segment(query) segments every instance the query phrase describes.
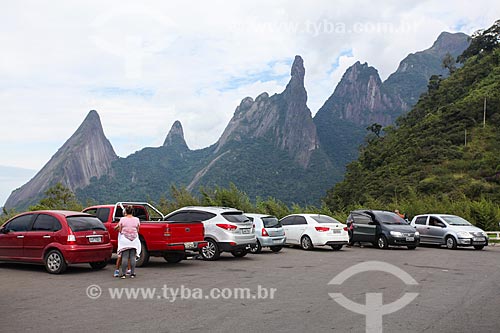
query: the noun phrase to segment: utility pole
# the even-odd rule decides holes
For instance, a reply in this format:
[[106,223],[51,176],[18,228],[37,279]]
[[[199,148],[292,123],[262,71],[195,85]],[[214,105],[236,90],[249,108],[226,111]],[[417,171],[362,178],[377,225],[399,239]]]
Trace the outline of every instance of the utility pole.
[[486,102],[486,98],[485,96],[484,101],[483,117],[483,128],[485,128],[486,120],[486,106],[487,100]]

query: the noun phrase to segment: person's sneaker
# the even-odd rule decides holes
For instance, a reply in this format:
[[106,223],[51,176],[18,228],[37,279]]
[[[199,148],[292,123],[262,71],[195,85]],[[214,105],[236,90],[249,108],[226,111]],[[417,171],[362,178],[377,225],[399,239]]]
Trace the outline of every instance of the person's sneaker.
[[134,274],[131,274],[130,276],[131,278],[135,278],[136,276],[135,272]]
[[119,270],[115,270],[113,276],[115,277],[119,277]]
[[127,277],[124,275],[123,275],[119,278],[124,279]]
[[129,268],[126,272],[126,275],[131,275],[131,271]]

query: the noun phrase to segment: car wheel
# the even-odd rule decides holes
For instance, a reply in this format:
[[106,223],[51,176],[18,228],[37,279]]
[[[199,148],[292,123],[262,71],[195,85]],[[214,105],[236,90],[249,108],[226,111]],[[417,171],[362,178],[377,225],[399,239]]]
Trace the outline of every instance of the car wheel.
[[270,248],[272,252],[280,252],[282,250],[283,246],[271,246]]
[[200,254],[204,260],[211,261],[217,260],[220,256],[220,251],[217,244],[214,240],[210,239],[207,239],[207,246],[206,246],[201,249],[200,250]]
[[257,254],[261,252],[262,248],[262,247],[259,241],[257,239],[257,243],[255,245],[251,245],[250,248],[250,252],[254,254]]
[[449,249],[453,249],[453,250],[457,248],[457,242],[453,236],[448,236],[446,239],[446,247]]
[[235,257],[243,257],[247,255],[248,253],[249,252],[245,249],[241,250],[239,250],[231,251],[231,254]]
[[377,240],[376,246],[380,249],[387,249],[388,247],[388,243],[386,237],[384,235],[380,235]]
[[169,253],[164,256],[164,259],[169,263],[178,263],[184,259],[185,258],[185,254],[183,253]]
[[305,235],[307,236],[303,236],[301,240],[301,245],[302,249],[307,250],[312,250],[314,247],[311,240],[309,236]]
[[90,262],[89,264],[93,270],[98,270],[102,269],[107,266],[108,262],[109,261],[102,261],[100,262]]
[[136,267],[143,267],[147,265],[149,261],[150,257],[149,252],[145,243],[142,239],[141,241],[141,251],[139,259],[136,262]]
[[416,246],[408,246],[406,247],[410,250],[415,250],[416,248]]
[[336,251],[341,250],[343,246],[342,244],[338,244],[336,245],[331,245],[331,248]]
[[476,245],[473,247],[477,250],[482,250],[484,247],[484,245]]
[[60,251],[53,249],[55,250],[51,250],[46,254],[45,259],[45,266],[47,271],[52,274],[58,274],[62,273],[66,270],[67,266],[67,265],[63,256]]

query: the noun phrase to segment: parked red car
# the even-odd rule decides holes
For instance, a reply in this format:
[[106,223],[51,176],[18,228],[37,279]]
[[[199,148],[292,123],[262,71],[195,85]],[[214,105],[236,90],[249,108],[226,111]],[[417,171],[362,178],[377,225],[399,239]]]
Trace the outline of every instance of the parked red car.
[[65,271],[68,264],[81,263],[89,263],[93,269],[101,269],[106,266],[112,255],[112,248],[108,231],[99,219],[91,215],[79,212],[67,211],[46,210],[28,212],[17,215],[5,223],[0,229],[0,261],[9,261],[39,263],[43,263],[49,273],[58,274]]

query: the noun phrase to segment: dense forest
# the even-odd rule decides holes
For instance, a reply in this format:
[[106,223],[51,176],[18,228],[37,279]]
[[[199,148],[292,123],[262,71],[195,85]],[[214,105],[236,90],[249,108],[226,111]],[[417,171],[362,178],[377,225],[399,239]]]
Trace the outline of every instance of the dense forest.
[[348,165],[344,180],[328,191],[325,201],[332,211],[342,211],[361,206],[373,208],[380,207],[401,207],[410,214],[430,212],[454,213],[476,219],[473,215],[484,214],[488,229],[494,228],[499,221],[500,176],[500,20],[488,29],[479,31],[474,34],[469,48],[456,60],[460,66],[448,57],[443,60],[443,66],[449,70],[450,76],[445,79],[439,76],[431,77],[427,91],[411,111],[397,120],[396,125],[382,128],[373,125],[357,160]]

